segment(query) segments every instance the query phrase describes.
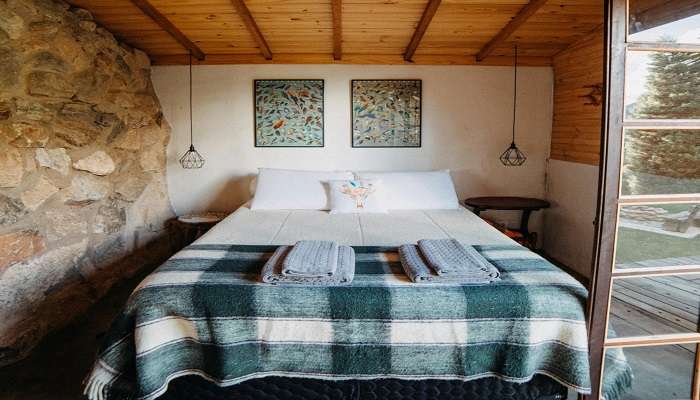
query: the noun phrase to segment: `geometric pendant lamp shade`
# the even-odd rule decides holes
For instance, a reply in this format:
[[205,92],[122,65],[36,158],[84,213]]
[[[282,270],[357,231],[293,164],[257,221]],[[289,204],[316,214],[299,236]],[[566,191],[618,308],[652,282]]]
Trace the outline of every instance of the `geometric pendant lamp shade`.
[[499,158],[503,165],[508,166],[521,166],[526,161],[526,157],[518,147],[515,142],[516,120],[517,82],[518,50],[516,43],[514,51],[514,84],[513,107],[513,122],[512,141],[509,147],[501,154]]
[[205,163],[204,159],[196,150],[193,144],[192,110],[192,56],[190,52],[189,57],[189,102],[190,124],[190,145],[189,149],[179,160],[179,162],[184,169],[198,169],[203,167]]
[[520,166],[526,161],[526,157],[518,148],[514,142],[512,142],[508,149],[503,152],[500,157],[501,162],[506,166]]
[[179,162],[183,168],[188,169],[197,169],[202,168],[205,163],[204,159],[195,149],[193,145],[191,145],[188,151],[180,158]]

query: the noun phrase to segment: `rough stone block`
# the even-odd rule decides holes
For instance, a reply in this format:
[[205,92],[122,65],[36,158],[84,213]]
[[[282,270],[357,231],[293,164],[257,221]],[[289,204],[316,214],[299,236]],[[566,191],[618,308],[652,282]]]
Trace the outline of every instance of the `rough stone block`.
[[45,249],[44,239],[35,231],[26,230],[24,231],[14,232],[2,235],[0,235],[0,272],[6,267],[17,262],[25,260],[32,257],[41,252]]
[[110,193],[111,185],[108,180],[90,175],[85,174],[81,174],[74,177],[71,182],[70,190],[69,201],[73,203],[88,203],[103,199]]
[[29,94],[35,96],[41,96],[70,99],[76,92],[76,88],[74,86],[65,75],[53,72],[37,71],[33,71],[27,77],[27,88]]
[[3,151],[0,151],[0,187],[5,188],[10,188],[18,186],[21,183],[24,171],[23,161],[22,156],[18,150],[10,147],[5,147]]
[[115,164],[112,158],[105,152],[100,150],[93,153],[88,156],[73,163],[73,168],[79,170],[86,171],[99,176],[105,176],[114,172],[115,168]]
[[42,148],[36,150],[36,155],[35,157],[40,166],[57,171],[63,175],[67,175],[70,170],[70,164],[71,160],[65,148],[46,149]]
[[42,204],[60,190],[45,177],[41,176],[35,184],[27,190],[21,194],[21,199],[24,205],[30,210],[34,210],[41,206]]
[[18,222],[20,218],[25,217],[28,213],[22,202],[16,199],[6,196],[0,194],[0,226],[5,226],[12,225]]

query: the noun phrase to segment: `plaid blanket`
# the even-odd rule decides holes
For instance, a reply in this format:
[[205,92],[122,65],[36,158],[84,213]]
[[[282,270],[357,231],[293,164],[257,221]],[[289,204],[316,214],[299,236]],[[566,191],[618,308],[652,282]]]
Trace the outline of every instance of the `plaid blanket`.
[[86,386],[86,393],[92,400],[120,398],[153,399],[166,391],[169,380],[194,373],[221,385],[231,385],[248,379],[269,376],[304,377],[322,379],[366,379],[379,378],[468,380],[491,376],[518,382],[529,381],[534,374],[544,374],[579,392],[590,392],[590,385],[585,316],[586,290],[575,279],[520,245],[476,246],[477,250],[502,272],[502,280],[488,285],[414,284],[404,275],[395,248],[356,247],[356,275],[352,284],[344,287],[280,286],[259,283],[259,271],[276,247],[262,246],[195,244],[184,249],[146,278],[134,291],[121,315],[113,322]]

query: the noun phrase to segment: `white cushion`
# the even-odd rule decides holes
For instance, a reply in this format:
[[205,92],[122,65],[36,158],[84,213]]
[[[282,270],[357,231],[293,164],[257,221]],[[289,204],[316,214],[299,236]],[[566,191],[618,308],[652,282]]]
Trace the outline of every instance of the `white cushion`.
[[459,203],[452,179],[448,170],[416,172],[356,172],[356,179],[374,179],[381,180],[383,195],[386,201],[387,209],[392,210],[452,209],[459,209]]
[[304,210],[330,210],[330,203],[325,182],[332,180],[353,179],[353,174],[348,171],[335,172],[325,171],[306,171],[264,168],[260,168],[257,179],[256,191],[251,204],[251,210],[299,209]]
[[366,180],[352,180],[332,180],[328,182],[331,206],[330,214],[345,213],[386,213],[387,211],[381,188],[381,181],[372,179]]

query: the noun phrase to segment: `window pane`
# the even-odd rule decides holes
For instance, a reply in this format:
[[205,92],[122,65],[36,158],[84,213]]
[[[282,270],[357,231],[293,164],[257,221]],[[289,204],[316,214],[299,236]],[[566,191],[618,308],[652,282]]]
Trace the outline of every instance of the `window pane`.
[[[687,400],[691,398],[692,381],[696,348],[694,345],[670,345],[606,350],[605,365],[603,383],[603,394],[608,398],[623,400],[658,400],[662,399]],[[631,386],[629,381],[624,378],[631,378]],[[631,376],[627,373],[631,371]]]
[[673,1],[663,0],[629,0],[629,41],[650,42],[671,42],[695,44],[700,42],[700,0],[677,0]]
[[620,208],[616,251],[616,259],[615,268],[620,269],[690,265],[700,265],[700,203],[693,204],[658,204],[651,206],[624,206]]
[[700,130],[626,129],[624,139],[624,155],[621,190],[622,195],[690,194],[700,193]]
[[700,313],[700,274],[687,275],[629,278],[617,278],[613,280],[608,337],[646,336],[660,334],[697,332]]
[[700,53],[678,52],[665,52],[633,51],[627,53],[628,64],[626,72],[625,107],[625,119],[700,119]]

